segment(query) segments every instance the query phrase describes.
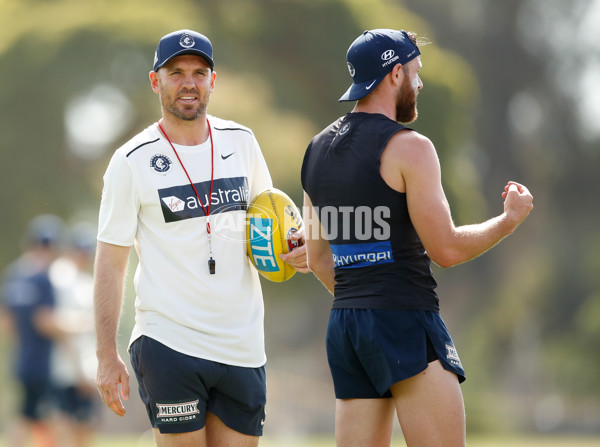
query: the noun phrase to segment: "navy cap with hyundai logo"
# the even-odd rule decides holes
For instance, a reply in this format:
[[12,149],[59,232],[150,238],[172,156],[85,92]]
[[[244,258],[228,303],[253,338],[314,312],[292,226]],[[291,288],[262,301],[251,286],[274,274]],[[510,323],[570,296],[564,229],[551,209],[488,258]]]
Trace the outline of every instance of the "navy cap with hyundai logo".
[[419,49],[411,40],[405,30],[376,29],[366,31],[351,44],[347,53],[347,63],[350,74],[354,82],[338,101],[353,101],[361,99],[374,90],[377,86],[396,64],[405,64],[420,55]]
[[195,31],[185,29],[170,33],[162,37],[158,45],[155,53],[153,69],[155,72],[174,57],[186,54],[195,54],[204,58],[210,65],[211,69],[214,69],[213,52],[212,45],[209,39],[205,36]]

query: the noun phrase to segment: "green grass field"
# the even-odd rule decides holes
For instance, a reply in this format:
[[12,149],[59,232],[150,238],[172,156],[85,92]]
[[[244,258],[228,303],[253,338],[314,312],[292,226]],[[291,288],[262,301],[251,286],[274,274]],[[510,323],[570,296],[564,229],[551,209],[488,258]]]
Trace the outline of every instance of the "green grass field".
[[[506,436],[470,436],[467,440],[467,447],[596,447],[600,446],[600,437],[568,436],[557,435],[551,436],[524,436],[508,435]],[[265,437],[260,440],[260,447],[335,447],[335,440],[331,437],[282,438]],[[93,447],[151,447],[155,446],[150,434],[147,433],[141,436],[131,435],[113,436],[103,435],[96,438]],[[401,439],[394,440],[391,447],[406,447],[405,442]],[[0,437],[0,447],[7,446]]]
[[[495,437],[475,436],[468,437],[467,447],[592,447],[600,447],[600,437],[556,436],[499,436]],[[335,447],[334,439],[321,437],[313,438],[299,438],[289,439],[264,437],[260,443],[260,447]],[[93,447],[154,447],[154,442],[147,436],[127,436],[115,437],[103,436],[96,439]],[[392,447],[406,447],[402,439],[393,442]]]

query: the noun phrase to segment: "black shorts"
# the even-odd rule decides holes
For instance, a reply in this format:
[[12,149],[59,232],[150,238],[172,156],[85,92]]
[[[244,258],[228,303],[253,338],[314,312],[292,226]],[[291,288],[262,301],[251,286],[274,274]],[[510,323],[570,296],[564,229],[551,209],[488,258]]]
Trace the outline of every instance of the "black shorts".
[[368,309],[332,309],[327,332],[327,354],[337,399],[363,398],[384,398],[391,397],[390,387],[397,382],[412,377],[426,369],[429,362],[438,359],[445,369],[456,374],[460,382],[465,381],[465,374],[453,342],[440,315],[434,312]]
[[131,345],[130,352],[131,362],[138,380],[140,396],[145,405],[152,427],[159,429],[161,433],[181,433],[199,430],[205,426],[207,411],[213,413],[228,427],[241,433],[252,436],[261,436],[265,419],[266,387],[266,378],[265,367],[253,368],[237,367],[190,356],[177,352],[149,337],[142,336]]

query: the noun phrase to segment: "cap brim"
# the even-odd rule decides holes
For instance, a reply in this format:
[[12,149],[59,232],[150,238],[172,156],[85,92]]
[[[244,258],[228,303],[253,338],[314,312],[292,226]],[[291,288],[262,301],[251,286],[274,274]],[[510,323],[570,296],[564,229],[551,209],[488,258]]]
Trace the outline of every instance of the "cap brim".
[[363,98],[373,91],[383,79],[387,74],[356,84],[352,84],[344,94],[340,98],[337,102],[350,101],[355,101]]
[[214,62],[211,57],[204,52],[196,49],[182,49],[181,51],[177,52],[164,61],[159,65],[155,67],[154,71],[156,71],[167,63],[172,59],[178,56],[189,54],[197,55],[202,57],[208,62],[211,67],[211,70],[214,69]]

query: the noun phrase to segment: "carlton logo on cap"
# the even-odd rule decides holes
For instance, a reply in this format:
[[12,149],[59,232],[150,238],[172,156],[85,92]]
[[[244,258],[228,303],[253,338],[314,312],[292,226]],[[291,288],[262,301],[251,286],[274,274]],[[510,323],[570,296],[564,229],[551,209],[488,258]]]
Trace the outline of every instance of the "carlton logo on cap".
[[349,62],[347,62],[347,64],[350,76],[353,77],[354,77],[355,73],[355,70],[353,65]]
[[153,68],[155,72],[173,58],[182,55],[189,54],[193,54],[201,56],[210,64],[210,68],[214,69],[213,51],[211,42],[207,37],[193,30],[185,29],[170,33],[162,37],[159,42],[155,54]]
[[194,47],[195,43],[194,39],[191,35],[187,34],[183,34],[179,42],[182,48],[190,48]]

